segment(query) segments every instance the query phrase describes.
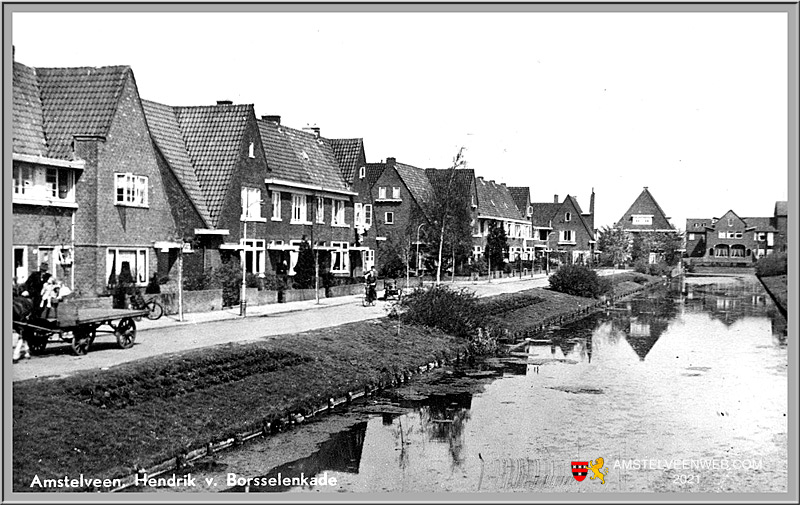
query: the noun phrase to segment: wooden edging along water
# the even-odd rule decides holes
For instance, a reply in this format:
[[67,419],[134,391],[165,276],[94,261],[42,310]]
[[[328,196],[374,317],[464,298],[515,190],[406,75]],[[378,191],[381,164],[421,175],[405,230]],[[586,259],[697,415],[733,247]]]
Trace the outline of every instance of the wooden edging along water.
[[444,351],[438,356],[434,356],[432,361],[419,366],[393,372],[375,381],[368,381],[360,390],[348,391],[346,395],[338,398],[330,397],[324,405],[300,411],[288,409],[279,418],[269,421],[265,419],[258,428],[245,431],[217,441],[210,441],[200,447],[178,451],[176,455],[149,468],[139,467],[134,473],[119,479],[122,484],[109,492],[117,492],[136,485],[137,479],[140,483],[145,479],[155,478],[167,472],[182,471],[190,464],[195,461],[231,447],[237,447],[254,438],[265,437],[285,431],[303,423],[306,419],[334,412],[340,405],[347,405],[359,399],[372,396],[375,392],[394,387],[409,381],[416,375],[422,374],[450,363],[458,363],[471,359],[472,353],[465,347],[453,353]]
[[782,304],[781,300],[776,296],[774,294],[767,284],[763,281],[761,277],[756,276],[763,287],[773,301],[773,302],[785,319],[787,316],[787,311],[786,307]]

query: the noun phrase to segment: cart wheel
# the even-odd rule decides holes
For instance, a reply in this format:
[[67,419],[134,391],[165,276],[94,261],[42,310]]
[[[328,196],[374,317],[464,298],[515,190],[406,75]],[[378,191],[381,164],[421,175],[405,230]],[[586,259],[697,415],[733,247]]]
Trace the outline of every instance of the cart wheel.
[[75,329],[73,332],[73,336],[71,344],[73,352],[77,355],[83,355],[87,354],[93,340],[91,331],[84,329]]
[[151,320],[158,320],[163,314],[163,308],[160,304],[153,300],[149,301],[145,306],[148,311],[147,318]]
[[127,349],[133,346],[136,335],[136,326],[134,320],[130,318],[123,318],[114,329],[118,345],[123,349]]

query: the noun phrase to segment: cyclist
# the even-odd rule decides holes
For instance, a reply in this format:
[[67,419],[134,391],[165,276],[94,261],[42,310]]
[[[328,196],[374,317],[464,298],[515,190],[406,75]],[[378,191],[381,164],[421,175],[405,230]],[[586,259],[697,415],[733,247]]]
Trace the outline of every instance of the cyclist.
[[365,276],[365,281],[366,291],[367,303],[372,303],[377,297],[376,289],[377,283],[377,274],[373,265]]

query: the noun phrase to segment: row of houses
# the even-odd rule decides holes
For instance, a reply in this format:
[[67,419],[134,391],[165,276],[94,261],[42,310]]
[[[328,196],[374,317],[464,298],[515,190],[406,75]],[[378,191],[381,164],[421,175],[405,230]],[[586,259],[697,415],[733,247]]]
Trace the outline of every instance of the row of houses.
[[[325,269],[338,276],[359,277],[365,269],[381,263],[394,245],[413,242],[429,231],[436,194],[455,194],[469,212],[473,259],[483,256],[491,227],[503,227],[509,247],[506,261],[555,257],[564,262],[584,262],[596,256],[595,193],[591,193],[588,212],[583,211],[575,196],[554,197],[552,202],[533,202],[529,187],[511,187],[479,176],[471,169],[448,170],[416,167],[391,158],[368,164],[363,138],[324,138],[319,127],[292,128],[282,123],[279,115],[256,116],[254,106],[223,101],[207,106],[177,106],[141,99],[131,67],[34,68],[13,62],[13,274],[20,283],[43,262],[49,263],[53,274],[87,297],[105,292],[110,279],[129,266],[137,284],[144,286],[152,276],[175,279],[180,263],[184,273],[206,272],[233,258],[242,258],[247,274],[293,276],[301,242],[307,241],[318,254]],[[617,225],[633,231],[676,231],[646,188]],[[704,230],[703,249],[716,250]],[[413,261],[419,269],[420,259],[414,249]],[[756,232],[770,233],[757,223]]]

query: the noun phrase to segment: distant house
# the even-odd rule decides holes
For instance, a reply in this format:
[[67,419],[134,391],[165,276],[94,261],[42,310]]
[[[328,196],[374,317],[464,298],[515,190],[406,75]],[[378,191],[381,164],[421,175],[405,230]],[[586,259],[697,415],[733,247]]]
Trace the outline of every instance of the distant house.
[[785,209],[785,202],[777,202],[774,215],[770,217],[740,217],[732,209],[719,218],[687,218],[686,229],[686,254],[693,264],[711,263],[724,264],[749,264],[755,262],[758,258],[778,252],[786,252],[786,216],[781,214]]
[[671,223],[666,215],[646,186],[630,207],[617,222],[614,226],[622,228],[625,231],[633,233],[646,232],[656,232],[675,233],[677,231]]
[[106,293],[110,278],[114,280],[126,263],[137,285],[144,286],[160,264],[160,242],[173,240],[176,229],[150,137],[133,73],[128,66],[64,68],[34,68],[13,62],[13,187],[12,194],[14,275],[19,283],[44,262],[50,263],[50,271],[83,297]]
[[473,238],[474,255],[482,257],[486,249],[487,239],[491,226],[496,225],[502,226],[506,233],[509,250],[505,261],[514,261],[518,258],[522,259],[526,245],[526,239],[531,238],[531,224],[525,213],[519,210],[509,189],[504,183],[499,184],[492,180],[488,181],[479,176],[476,180],[477,208],[477,231]]
[[584,213],[575,197],[569,195],[561,202],[556,194],[552,203],[536,202],[531,203],[531,218],[536,258],[555,259],[562,263],[570,264],[577,263],[583,264],[594,260],[596,245],[595,231],[593,228],[595,195],[592,191],[589,213]]
[[[361,275],[366,249],[357,245],[354,230],[355,218],[353,199],[357,195],[346,181],[340,168],[340,162],[329,140],[321,138],[319,128],[312,127],[301,130],[291,128],[281,123],[280,116],[262,116],[258,124],[268,163],[268,173],[265,180],[267,191],[265,197],[270,205],[267,230],[269,270],[281,274],[294,275],[299,253],[299,246],[305,239],[319,255],[321,268],[339,276]],[[352,167],[357,167],[361,160],[356,156]]]
[[[530,187],[510,187],[509,185],[508,189],[518,208],[523,215],[529,220],[532,216],[533,211],[530,191]],[[524,247],[521,253],[521,258],[526,261],[535,259],[535,243],[533,238],[533,234],[531,231],[531,235],[525,239]]]
[[264,181],[268,171],[260,134],[252,105],[220,101],[210,106],[170,106],[145,100],[144,105],[152,139],[158,153],[158,163],[168,185],[173,217],[179,224],[183,240],[191,243],[195,252],[184,257],[184,269],[190,274],[199,274],[210,268],[217,268],[227,259],[244,255],[246,271],[253,274],[263,274],[266,270],[266,244],[268,203],[264,199]]

